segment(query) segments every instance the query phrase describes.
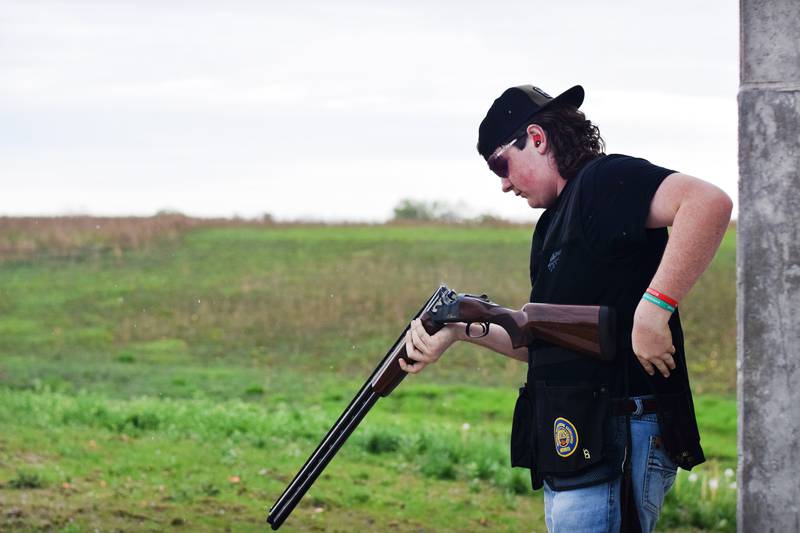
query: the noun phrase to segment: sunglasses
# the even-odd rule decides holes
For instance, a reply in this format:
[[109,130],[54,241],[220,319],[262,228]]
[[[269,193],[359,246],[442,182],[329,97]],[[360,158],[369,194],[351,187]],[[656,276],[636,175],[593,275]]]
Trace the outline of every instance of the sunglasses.
[[506,144],[502,145],[495,150],[487,160],[487,164],[490,170],[496,174],[499,178],[508,178],[508,161],[504,158],[501,157],[503,153],[509,149],[514,144],[521,139],[525,135],[522,135],[513,139]]

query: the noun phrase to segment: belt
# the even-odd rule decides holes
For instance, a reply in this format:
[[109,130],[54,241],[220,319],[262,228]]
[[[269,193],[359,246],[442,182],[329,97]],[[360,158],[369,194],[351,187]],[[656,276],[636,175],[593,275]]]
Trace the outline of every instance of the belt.
[[658,402],[654,399],[618,399],[613,401],[613,407],[616,415],[637,415],[655,413],[658,411]]

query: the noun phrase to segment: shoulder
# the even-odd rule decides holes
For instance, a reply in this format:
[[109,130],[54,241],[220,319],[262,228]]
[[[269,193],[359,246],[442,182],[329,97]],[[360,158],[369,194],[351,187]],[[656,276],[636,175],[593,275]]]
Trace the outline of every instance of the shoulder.
[[588,183],[607,186],[620,185],[625,185],[627,180],[637,180],[662,179],[675,171],[654,164],[645,159],[621,154],[611,154],[597,159],[583,178]]
[[610,154],[597,159],[592,164],[581,177],[579,186],[581,190],[582,202],[586,205],[598,203],[603,204],[609,201],[619,200],[626,196],[632,196],[647,199],[653,194],[664,179],[675,171],[656,165],[645,159],[621,154]]
[[652,200],[661,183],[675,171],[651,163],[646,159],[619,154],[613,154],[604,157],[582,177],[580,200],[584,231],[587,238],[606,253],[618,254],[630,250],[646,241],[645,226]]

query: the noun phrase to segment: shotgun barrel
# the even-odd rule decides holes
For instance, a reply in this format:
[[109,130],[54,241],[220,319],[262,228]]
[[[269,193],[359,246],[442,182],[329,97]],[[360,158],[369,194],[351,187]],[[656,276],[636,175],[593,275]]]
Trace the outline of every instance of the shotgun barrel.
[[[406,375],[399,366],[397,359],[406,355],[405,346],[405,337],[408,325],[401,334],[365,383],[277,501],[270,509],[267,520],[273,530],[277,530],[360,422],[380,396],[387,396]],[[441,303],[442,297],[451,290],[442,284],[431,296],[423,307],[414,315],[415,320]],[[426,328],[432,334],[442,328],[444,324],[434,324],[428,321]]]

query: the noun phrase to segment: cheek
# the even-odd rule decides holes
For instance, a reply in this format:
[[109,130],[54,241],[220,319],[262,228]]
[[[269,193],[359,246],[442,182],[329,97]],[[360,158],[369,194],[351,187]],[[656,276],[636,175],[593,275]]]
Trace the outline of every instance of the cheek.
[[518,187],[522,190],[526,192],[532,192],[537,186],[537,182],[534,176],[529,173],[527,173],[520,176]]

